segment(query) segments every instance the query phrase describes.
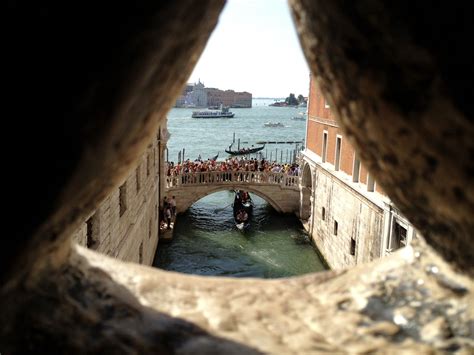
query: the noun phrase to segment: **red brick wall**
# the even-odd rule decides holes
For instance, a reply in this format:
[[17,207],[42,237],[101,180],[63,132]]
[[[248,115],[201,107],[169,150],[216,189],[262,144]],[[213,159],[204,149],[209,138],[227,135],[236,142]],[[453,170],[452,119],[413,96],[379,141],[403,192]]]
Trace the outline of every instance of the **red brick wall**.
[[317,117],[323,119],[335,121],[334,115],[331,109],[325,107],[325,100],[315,80],[311,79],[309,96],[308,103],[309,101],[308,108],[308,112],[309,116],[315,118]]
[[322,129],[321,125],[314,121],[308,119],[307,132],[306,140],[307,144],[307,148],[320,156],[321,156],[322,152],[321,153],[322,141]]
[[[326,161],[334,165],[335,164],[336,142],[337,135],[341,135],[342,139],[340,169],[341,170],[352,177],[355,152],[353,147],[349,142],[339,127],[331,108],[325,107],[326,102],[315,80],[311,78],[310,83],[310,87],[308,103],[308,115],[306,143],[306,147],[317,155],[322,156],[323,144],[323,133],[325,129],[328,133],[327,159]],[[367,184],[368,179],[368,172],[365,166],[361,163],[360,174],[360,183]],[[376,191],[383,194],[384,193],[380,186],[376,184]]]
[[341,170],[349,175],[352,175],[354,156],[354,150],[352,146],[348,141],[346,137],[341,133],[338,133],[342,135],[342,140],[341,161]]
[[327,155],[327,159],[326,161],[334,165],[335,163],[335,154],[336,140],[336,136],[338,129],[334,127],[328,127],[328,142]]

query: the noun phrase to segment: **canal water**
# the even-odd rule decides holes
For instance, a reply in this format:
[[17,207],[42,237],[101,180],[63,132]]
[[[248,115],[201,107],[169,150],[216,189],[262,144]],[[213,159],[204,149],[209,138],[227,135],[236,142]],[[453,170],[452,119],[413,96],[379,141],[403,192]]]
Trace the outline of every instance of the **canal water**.
[[[160,243],[154,261],[154,266],[162,269],[200,275],[242,277],[276,278],[293,276],[324,270],[325,266],[317,251],[313,247],[296,216],[279,214],[262,199],[252,193],[251,196],[255,204],[251,230],[244,234],[235,228],[231,205],[235,196],[232,191],[221,191],[199,200],[185,213],[179,215],[174,232],[174,240],[168,244]],[[250,146],[258,141],[303,141],[306,121],[296,121],[290,119],[306,109],[275,107],[268,106],[273,100],[257,100],[253,101],[253,109],[230,109],[237,114],[231,119],[191,119],[192,109],[172,109],[168,115],[168,129],[171,135],[168,145],[170,161],[177,161],[178,152],[185,148],[185,159],[195,160],[200,154],[203,159],[219,154],[219,160],[229,157],[223,150],[232,142],[232,133]],[[281,144],[268,147],[266,153],[270,156],[270,149],[280,157],[283,150],[283,162],[286,157],[286,150],[295,149],[295,145],[286,145]],[[263,127],[264,122],[282,122],[286,127]]]
[[286,277],[324,270],[324,266],[316,251],[312,247],[296,216],[279,214],[260,197],[250,194],[255,204],[251,229],[243,234],[235,228],[231,204],[234,198],[234,193],[230,191],[222,191],[206,197],[197,202],[184,215],[179,215],[172,242],[168,244],[160,244],[157,251],[154,266],[168,270],[201,275],[270,278]]

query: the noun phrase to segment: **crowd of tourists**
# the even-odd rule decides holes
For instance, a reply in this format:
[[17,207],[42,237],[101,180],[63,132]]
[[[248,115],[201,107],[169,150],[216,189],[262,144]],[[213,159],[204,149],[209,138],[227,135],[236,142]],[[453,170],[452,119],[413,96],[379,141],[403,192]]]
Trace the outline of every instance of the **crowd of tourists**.
[[[295,163],[290,164],[273,162],[263,159],[248,159],[235,157],[220,161],[211,158],[207,160],[197,159],[194,161],[188,160],[174,164],[174,162],[167,162],[168,187],[181,183],[206,183],[224,181],[246,181],[251,182],[258,178],[258,182],[268,182],[279,183],[285,180],[280,176],[275,177],[270,181],[269,176],[262,176],[253,172],[282,173],[291,176],[298,177],[300,173],[299,165]],[[171,229],[172,221],[176,215],[176,204],[175,195],[171,199],[165,196],[163,207],[161,211],[162,229]],[[214,177],[195,175],[198,173],[204,173],[207,172],[223,172],[218,176]],[[245,215],[242,213],[239,220],[246,221]],[[285,183],[290,186],[290,180]],[[245,200],[245,194],[242,199]]]
[[299,166],[295,163],[291,164],[285,163],[280,164],[275,161],[272,162],[264,159],[247,159],[234,157],[224,160],[226,161],[218,161],[210,159],[206,160],[202,160],[198,159],[194,161],[188,160],[181,163],[168,162],[167,173],[168,176],[175,176],[183,174],[207,172],[213,172],[217,171],[222,172],[265,172],[284,173],[291,176],[299,176],[300,172]]

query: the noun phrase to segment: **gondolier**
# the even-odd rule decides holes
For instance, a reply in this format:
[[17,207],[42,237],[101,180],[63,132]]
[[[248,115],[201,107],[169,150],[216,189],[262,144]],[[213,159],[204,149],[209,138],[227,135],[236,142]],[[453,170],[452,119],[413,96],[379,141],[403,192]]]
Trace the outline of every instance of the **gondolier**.
[[236,228],[242,231],[247,231],[250,227],[250,220],[252,215],[253,209],[253,203],[248,193],[244,191],[237,190],[235,193],[234,203],[233,207],[234,217]]

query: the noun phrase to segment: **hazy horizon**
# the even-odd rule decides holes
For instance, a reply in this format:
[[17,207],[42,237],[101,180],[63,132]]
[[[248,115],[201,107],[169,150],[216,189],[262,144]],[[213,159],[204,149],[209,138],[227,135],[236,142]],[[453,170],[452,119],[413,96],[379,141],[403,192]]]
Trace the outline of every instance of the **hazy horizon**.
[[310,71],[303,54],[300,46],[287,2],[283,0],[229,0],[225,7],[202,55],[188,81],[195,84],[199,80],[207,87],[213,87],[225,90],[246,91],[251,93],[256,98],[285,98],[291,93],[298,95],[308,96]]

